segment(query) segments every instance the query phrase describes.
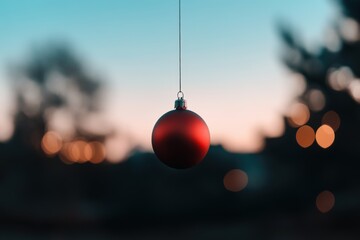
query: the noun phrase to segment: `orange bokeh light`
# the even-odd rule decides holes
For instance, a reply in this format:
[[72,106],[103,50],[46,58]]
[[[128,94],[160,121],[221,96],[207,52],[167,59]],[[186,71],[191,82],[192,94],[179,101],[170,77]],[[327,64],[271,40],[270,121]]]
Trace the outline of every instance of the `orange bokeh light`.
[[94,164],[98,164],[104,161],[104,160],[106,156],[106,151],[104,146],[102,143],[95,141],[87,144],[87,156],[89,161]]
[[322,213],[326,213],[330,211],[334,206],[335,204],[335,197],[333,193],[329,191],[324,191],[320,193],[319,193],[316,199],[316,206],[318,210]]
[[239,169],[233,169],[226,173],[223,180],[224,186],[227,190],[234,192],[238,192],[242,190],[247,186],[248,182],[248,175],[243,171]]
[[295,103],[291,108],[289,113],[288,116],[288,120],[289,124],[293,127],[298,127],[303,125],[307,123],[310,117],[310,112],[308,108],[305,104],[301,103]]
[[335,131],[337,131],[340,125],[341,121],[339,115],[334,111],[327,111],[322,118],[322,124],[325,124],[329,126]]
[[85,141],[81,140],[76,140],[78,141],[71,142],[68,149],[68,152],[71,160],[75,162],[82,163],[86,162],[87,161],[86,157],[84,153],[85,147],[87,144]]
[[81,163],[90,162],[96,164],[100,163],[105,160],[106,155],[105,146],[101,143],[96,141],[92,142],[88,142],[81,140],[77,140],[69,143],[65,143],[61,150],[60,158],[66,163]]
[[62,139],[60,135],[53,131],[49,131],[45,133],[42,139],[41,144],[42,150],[48,155],[53,155],[57,153],[61,150],[62,146]]
[[87,144],[85,145],[83,150],[84,158],[86,161],[90,161],[93,158],[94,152],[93,146],[89,143],[85,143]]
[[70,143],[64,143],[62,147],[59,155],[61,160],[65,163],[72,163],[74,162],[70,159],[69,152],[69,147]]
[[319,146],[323,148],[327,148],[331,146],[333,143],[335,139],[335,134],[333,129],[328,125],[323,124],[325,125],[320,126],[316,132],[316,140]]
[[304,125],[297,130],[296,135],[296,140],[299,145],[304,148],[310,147],[312,145],[315,140],[315,133],[312,127],[308,126],[309,125]]

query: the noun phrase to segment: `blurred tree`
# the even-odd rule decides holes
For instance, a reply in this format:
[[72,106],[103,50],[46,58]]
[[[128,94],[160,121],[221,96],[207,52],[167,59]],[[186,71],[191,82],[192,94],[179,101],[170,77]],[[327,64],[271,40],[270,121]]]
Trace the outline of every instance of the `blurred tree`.
[[[296,36],[289,26],[285,24],[280,25],[280,35],[284,43],[283,60],[286,65],[293,73],[294,78],[300,83],[298,87],[305,86],[302,92],[291,106],[285,118],[286,126],[284,135],[279,139],[267,139],[267,147],[263,153],[273,159],[271,163],[275,178],[279,181],[286,179],[286,186],[288,193],[297,197],[304,196],[311,202],[318,192],[327,189],[336,190],[338,195],[350,195],[360,181],[357,170],[359,166],[358,159],[360,152],[360,141],[358,135],[360,131],[360,78],[360,29],[359,25],[360,15],[360,1],[338,0],[343,14],[333,26],[329,29],[325,44],[315,51],[309,51]],[[277,171],[280,165],[287,171]],[[338,209],[346,208],[340,203]],[[351,188],[351,191],[345,190]]]
[[16,136],[19,137],[36,148],[39,149],[42,138],[46,131],[54,131],[58,133],[64,141],[68,141],[80,138],[103,141],[105,136],[109,134],[111,130],[101,123],[101,117],[99,111],[100,80],[86,69],[83,64],[68,45],[63,43],[53,43],[36,48],[34,48],[27,61],[21,66],[13,68],[13,85],[15,89],[16,101],[16,112],[15,116]]

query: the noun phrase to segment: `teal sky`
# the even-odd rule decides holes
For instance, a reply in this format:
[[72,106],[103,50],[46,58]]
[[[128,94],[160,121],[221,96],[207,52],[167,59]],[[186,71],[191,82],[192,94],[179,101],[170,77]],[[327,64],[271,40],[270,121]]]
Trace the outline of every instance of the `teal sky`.
[[[253,150],[259,142],[257,132],[262,131],[274,136],[281,128],[281,114],[293,96],[294,85],[279,60],[281,43],[276,31],[277,20],[285,20],[293,25],[310,47],[315,46],[323,41],[325,31],[337,15],[332,1],[320,0],[289,1],[285,0],[182,0],[183,24],[183,88],[190,109],[199,113],[208,123],[212,136],[213,143],[222,143],[232,150]],[[102,74],[109,93],[106,99],[106,117],[121,129],[126,129],[136,142],[147,148],[150,146],[150,136],[154,122],[165,112],[171,110],[177,91],[177,0],[84,0],[80,1],[66,0],[57,1],[53,0],[0,0],[0,87],[0,100],[5,103],[9,103],[10,95],[7,86],[6,66],[12,62],[21,62],[32,47],[54,40],[63,40],[70,43],[89,65],[92,71]]]

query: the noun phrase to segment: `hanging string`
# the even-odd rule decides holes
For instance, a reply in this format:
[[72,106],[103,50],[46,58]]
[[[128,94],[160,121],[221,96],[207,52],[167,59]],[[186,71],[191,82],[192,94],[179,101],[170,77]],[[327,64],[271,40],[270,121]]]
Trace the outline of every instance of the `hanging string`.
[[181,0],[179,0],[178,3],[178,34],[179,40],[178,38],[179,50],[179,57],[178,61],[179,67],[179,91],[177,94],[178,98],[182,98],[184,97],[184,93],[182,91],[182,44],[181,27]]

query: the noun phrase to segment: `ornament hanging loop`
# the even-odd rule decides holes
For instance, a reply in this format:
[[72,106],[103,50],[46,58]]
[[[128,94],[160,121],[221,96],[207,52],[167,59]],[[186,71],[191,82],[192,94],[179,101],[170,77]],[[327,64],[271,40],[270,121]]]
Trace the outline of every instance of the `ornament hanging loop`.
[[178,99],[183,99],[184,97],[184,93],[180,90],[177,94]]

